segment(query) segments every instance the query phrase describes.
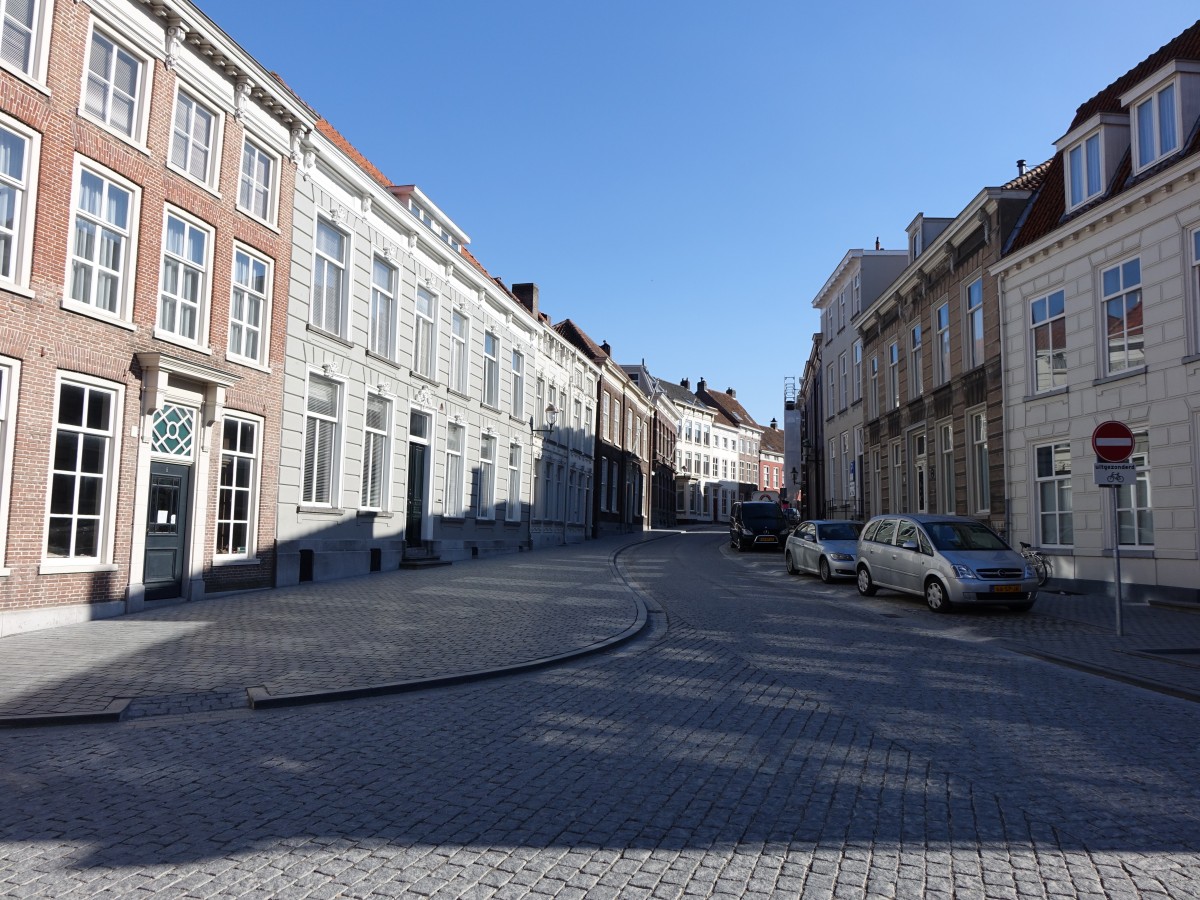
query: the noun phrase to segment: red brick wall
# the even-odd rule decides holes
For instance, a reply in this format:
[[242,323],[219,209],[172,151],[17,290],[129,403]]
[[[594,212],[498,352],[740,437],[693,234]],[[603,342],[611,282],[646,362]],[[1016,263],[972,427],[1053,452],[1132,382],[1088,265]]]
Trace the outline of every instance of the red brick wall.
[[[31,279],[33,298],[0,290],[0,352],[21,361],[7,544],[4,562],[11,574],[0,578],[0,609],[18,609],[123,599],[129,579],[135,477],[141,404],[137,353],[157,350],[238,376],[242,380],[227,392],[226,409],[262,416],[257,542],[259,565],[212,568],[221,439],[220,422],[208,433],[209,481],[194,490],[206,492],[207,527],[190,535],[205,546],[205,579],[208,592],[269,585],[273,578],[279,432],[295,168],[286,157],[281,160],[277,228],[268,227],[235,209],[244,126],[231,115],[224,115],[219,198],[166,167],[178,74],[155,59],[147,138],[148,156],[79,115],[91,11],[85,3],[55,3],[50,55],[49,96],[0,71],[0,108],[42,134]],[[125,385],[125,400],[118,428],[122,447],[115,480],[114,573],[38,574],[43,555],[56,374],[60,370],[89,374]],[[74,153],[79,153],[141,186],[134,283],[133,331],[62,309],[71,232]],[[207,331],[211,355],[153,338],[160,272],[164,205],[169,203],[187,211],[213,228],[213,263]],[[269,373],[225,361],[234,240],[253,247],[275,261],[270,329]]]

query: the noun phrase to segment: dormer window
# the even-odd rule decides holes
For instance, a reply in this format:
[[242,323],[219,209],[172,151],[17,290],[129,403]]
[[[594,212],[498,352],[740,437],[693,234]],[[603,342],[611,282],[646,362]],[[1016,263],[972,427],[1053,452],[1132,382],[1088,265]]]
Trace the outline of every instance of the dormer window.
[[1200,111],[1200,61],[1176,59],[1154,72],[1120,96],[1120,103],[1128,112],[1133,144],[1131,156],[1134,176],[1138,175],[1180,151],[1186,136],[1191,130]]
[[1173,81],[1134,107],[1137,171],[1144,169],[1178,149],[1179,143],[1178,110],[1176,86]]
[[1056,148],[1063,153],[1065,168],[1065,203],[1068,214],[1075,211],[1104,195],[1114,178],[1116,167],[1129,148],[1129,116],[1112,113],[1099,113],[1082,122],[1056,142]]
[[1069,149],[1067,153],[1068,183],[1068,207],[1074,209],[1102,192],[1103,186],[1101,159],[1100,134],[1097,132]]

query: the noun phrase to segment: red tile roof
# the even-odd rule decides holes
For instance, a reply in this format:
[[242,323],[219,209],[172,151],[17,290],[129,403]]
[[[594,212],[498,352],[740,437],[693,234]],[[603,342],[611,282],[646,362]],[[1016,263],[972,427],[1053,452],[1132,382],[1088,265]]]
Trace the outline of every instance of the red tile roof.
[[316,128],[329,140],[351,159],[369,176],[384,188],[390,188],[394,183],[349,142],[329,121],[323,118],[319,118],[316,123]]
[[611,357],[598,345],[572,320],[568,318],[554,326],[555,331],[564,338],[589,355],[594,362],[601,364]]
[[[1120,101],[1121,95],[1175,59],[1200,60],[1200,20],[1187,29],[1093,97],[1079,106],[1066,134],[1099,113],[1125,113]],[[1057,153],[1049,162],[1042,187],[1031,205],[1028,217],[1009,252],[1025,247],[1054,230],[1065,220],[1065,166],[1062,153]],[[1108,191],[1102,195],[1105,200],[1120,194],[1130,186],[1131,164],[1128,150],[1116,170]],[[1194,123],[1185,123],[1190,139],[1182,154],[1171,158],[1165,165],[1170,165],[1200,150],[1200,129],[1193,128]]]

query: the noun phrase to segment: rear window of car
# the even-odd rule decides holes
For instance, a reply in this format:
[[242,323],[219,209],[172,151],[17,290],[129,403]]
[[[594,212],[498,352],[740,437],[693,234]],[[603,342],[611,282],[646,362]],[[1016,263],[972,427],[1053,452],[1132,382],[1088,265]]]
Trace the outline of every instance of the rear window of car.
[[845,522],[846,523],[831,523],[819,526],[819,536],[821,540],[826,541],[840,540],[851,541],[857,540],[862,528],[862,524]]
[[772,504],[744,504],[741,511],[741,518],[744,523],[760,526],[767,526],[775,524],[784,525],[786,521],[780,508]]
[[874,536],[881,522],[879,521],[873,521],[868,523],[861,537],[863,540],[870,541],[874,539]]
[[902,521],[899,526],[896,539],[897,545],[902,545],[908,541],[916,541],[916,535],[917,529],[915,523],[908,521]]

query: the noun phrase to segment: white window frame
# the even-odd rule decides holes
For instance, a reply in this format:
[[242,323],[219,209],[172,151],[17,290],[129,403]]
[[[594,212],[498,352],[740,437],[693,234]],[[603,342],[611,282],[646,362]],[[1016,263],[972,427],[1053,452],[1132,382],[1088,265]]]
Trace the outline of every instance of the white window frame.
[[[1067,382],[1065,293],[1062,288],[1031,300],[1029,307],[1029,356],[1032,367],[1030,375],[1031,393],[1036,394],[1052,391],[1065,386]],[[1059,337],[1055,340],[1056,332]]]
[[1061,441],[1034,446],[1033,451],[1034,498],[1038,540],[1042,546],[1070,546],[1074,545],[1073,534],[1072,464],[1070,441]]
[[1192,303],[1191,310],[1193,318],[1193,352],[1200,354],[1200,228],[1196,228],[1190,234],[1191,259],[1190,268],[1190,283],[1192,294]]
[[936,337],[935,351],[936,359],[935,383],[939,386],[948,382],[952,375],[952,363],[950,333],[950,305],[948,301],[938,306],[933,312],[933,324]]
[[33,0],[30,4],[30,19],[28,23],[12,21],[8,11],[14,0],[0,0],[0,21],[4,22],[0,33],[0,44],[11,46],[12,42],[8,38],[13,31],[28,31],[28,58],[23,64],[0,55],[0,67],[23,79],[41,86],[46,84],[49,43],[53,10],[53,0]]
[[[340,338],[345,338],[348,326],[349,282],[349,261],[351,257],[351,235],[323,216],[317,216],[314,236],[312,282],[309,309],[309,322],[311,327]],[[341,258],[321,248],[321,236],[323,232],[341,241]],[[337,290],[336,302],[331,310],[328,294],[332,288]]]
[[986,336],[985,332],[983,279],[981,275],[967,284],[964,289],[963,301],[964,318],[963,341],[965,369],[970,370],[984,363],[986,356]]
[[465,518],[466,512],[464,501],[464,466],[466,435],[466,427],[460,423],[447,423],[445,487],[443,506],[443,515],[450,518],[461,519]]
[[[523,418],[524,410],[524,387],[525,383],[524,366],[524,355],[519,351],[514,349],[512,353],[511,370],[511,411],[513,416],[519,419]],[[562,416],[566,417],[566,410],[563,410]]]
[[500,343],[498,335],[490,330],[486,330],[484,335],[483,354],[483,366],[482,403],[493,409],[499,409],[499,351]]
[[[106,442],[104,481],[96,518],[98,531],[96,556],[81,556],[77,555],[53,556],[49,554],[50,527],[53,515],[56,452],[51,449],[42,543],[42,571],[71,572],[106,570],[113,568],[114,519],[124,414],[124,385],[82,375],[60,371],[56,373],[53,413],[52,449],[57,444],[60,429],[85,436],[102,437]],[[62,389],[68,385],[80,388],[88,392],[100,391],[109,394],[110,420],[108,430],[89,427],[85,424],[63,426],[60,422]],[[79,474],[77,469],[61,470],[62,474]],[[79,517],[73,509],[69,516],[74,521]],[[75,492],[72,506],[79,496]]]
[[[268,361],[272,304],[274,263],[271,258],[260,254],[245,245],[235,242],[233,246],[233,266],[231,274],[231,291],[229,313],[229,335],[226,357],[231,361],[265,367]],[[239,279],[239,260],[244,257],[247,261],[250,280],[247,284]],[[261,289],[255,287],[255,268],[263,267],[263,284]],[[257,353],[243,353],[251,334],[257,345]],[[249,312],[256,302],[258,306],[258,322],[254,322]]]
[[[359,509],[384,512],[390,508],[392,445],[391,435],[392,431],[393,403],[387,396],[368,390],[363,410],[362,458],[360,480]],[[372,421],[373,403],[376,415],[382,411],[382,421]]]
[[918,321],[909,327],[910,347],[909,365],[910,375],[910,383],[911,397],[920,397],[924,393],[923,372],[923,335],[921,323]]
[[891,410],[898,409],[901,403],[900,392],[899,359],[900,359],[899,340],[892,342],[889,346],[888,370],[887,375],[888,403],[887,408]]
[[[1113,265],[1104,267],[1100,273],[1099,291],[1101,298],[1101,308],[1099,312],[1100,332],[1103,348],[1100,355],[1103,362],[1105,376],[1141,370],[1145,365],[1145,330],[1144,323],[1136,329],[1130,326],[1131,298],[1134,305],[1144,311],[1143,283],[1140,257],[1135,256]],[[1118,302],[1121,307],[1120,349],[1115,348],[1109,322],[1109,308]],[[1121,365],[1114,365],[1119,355],[1124,358]],[[1138,348],[1139,344],[1141,357],[1137,360]],[[1114,282],[1109,276],[1114,273],[1116,277]]]
[[1104,146],[1101,132],[1096,130],[1068,148],[1064,154],[1064,160],[1066,171],[1065,182],[1066,204],[1068,212],[1077,209],[1103,193],[1105,189]]
[[[226,414],[222,421],[221,443],[216,510],[214,514],[214,564],[255,558],[259,508],[261,465],[264,420],[256,416],[238,412]],[[222,526],[231,527],[243,523],[246,529],[245,547],[242,552],[230,552],[222,549]],[[230,491],[235,495],[244,493],[246,500],[246,514],[244,519],[235,518],[231,512],[227,517],[223,515],[223,496]],[[235,474],[242,465],[249,465],[248,484],[239,484],[236,480],[231,484],[226,483],[226,460],[234,464]],[[241,444],[245,425],[253,428],[254,446],[248,453]],[[237,429],[237,447],[227,447],[226,429],[232,423]],[[231,500],[228,509],[236,509],[236,503]]]
[[871,356],[870,363],[869,394],[868,395],[868,416],[871,420],[879,417],[879,354]]
[[506,521],[519,521],[521,517],[521,499],[522,447],[520,443],[514,441],[509,444],[509,455],[507,472]]
[[[212,227],[174,207],[167,207],[164,211],[160,279],[154,334],[157,338],[207,351],[215,232]],[[184,250],[179,252],[169,246],[171,220],[179,222],[184,227]],[[203,258],[200,262],[187,255],[187,249],[194,234],[204,237]],[[185,275],[189,272],[194,273],[198,283],[196,296],[191,296],[184,291]],[[189,309],[194,309],[194,326],[190,335],[183,330],[184,313]],[[179,269],[178,285],[173,289],[168,274],[172,264]],[[174,327],[169,327],[164,322],[166,309],[173,309]]]
[[825,375],[827,384],[826,391],[826,417],[833,416],[837,409],[837,384],[835,376],[835,367],[834,362],[830,361],[826,366]]
[[[1150,549],[1154,547],[1153,499],[1151,493],[1148,434],[1144,431],[1134,431],[1134,449],[1128,460],[1136,469],[1134,483],[1117,487],[1117,504],[1118,532],[1115,537],[1122,547],[1134,547],[1140,549]],[[1124,540],[1125,534],[1132,534],[1132,540]]]
[[[11,486],[15,443],[15,426],[17,415],[17,403],[20,392],[21,361],[0,355],[0,484]],[[0,492],[0,576],[11,573],[5,566],[11,490],[5,489]]]
[[[132,308],[137,259],[137,224],[140,219],[141,188],[77,155],[73,174],[72,211],[69,224],[68,255],[62,304],[63,308],[132,329]],[[105,271],[115,273],[117,284],[115,292],[116,309],[110,310],[97,306],[94,301],[96,278],[100,257],[100,236],[104,230],[110,231],[121,239],[120,270],[105,266]],[[83,196],[83,179],[85,174],[104,182],[103,197],[110,197],[110,186],[128,195],[124,226],[119,226],[105,217],[79,209]],[[93,240],[95,248],[90,258],[78,255],[78,223],[80,219],[97,228]],[[76,268],[82,264],[91,270],[89,296],[81,300],[72,296]]]
[[[470,339],[470,318],[458,310],[453,310],[451,316],[451,348],[449,378],[449,389],[466,396],[469,389],[469,356],[468,351]],[[544,389],[544,382],[539,381],[539,385]]]
[[904,493],[903,441],[896,440],[891,443],[889,482],[889,513],[903,513],[902,504]]
[[[145,55],[135,50],[93,20],[89,35],[85,63],[83,68],[79,112],[121,139],[141,147],[145,147],[145,126],[152,89],[152,65]],[[114,121],[112,98],[114,91],[114,65],[122,55],[137,65],[137,72],[133,82],[134,94],[122,91],[123,96],[130,100],[130,126],[128,131]],[[93,71],[92,65],[98,42],[110,46],[113,57],[103,73]],[[99,109],[93,106],[90,95],[92,85],[103,85],[104,96]]]
[[[217,110],[193,91],[178,84],[176,94],[167,159],[167,167],[213,191],[218,182],[223,118]],[[203,144],[195,133],[197,112],[207,115],[209,122],[208,145]],[[206,155],[202,171],[196,172],[196,147],[201,147]],[[182,152],[183,160],[176,160],[177,151]],[[186,115],[186,122],[180,123],[180,115]]]
[[839,410],[845,410],[848,406],[850,401],[849,397],[848,368],[848,358],[846,353],[842,352],[839,356],[839,395],[840,399]]
[[[324,508],[339,508],[341,504],[341,475],[342,469],[346,386],[344,381],[310,370],[306,384],[304,414],[304,430],[301,459],[300,498],[301,506]],[[310,464],[310,441],[309,432],[310,421],[320,430],[323,422],[331,428],[331,434],[326,452],[330,456],[328,482],[322,491],[317,477],[321,460],[318,454]],[[334,389],[334,409],[333,415],[313,410],[311,404],[312,384],[317,381],[327,383]],[[312,472],[311,491],[305,484],[310,468]]]
[[485,433],[480,438],[478,493],[476,511],[476,518],[480,520],[493,521],[495,516],[496,450],[497,440],[494,435]]
[[372,254],[369,316],[368,351],[390,361],[396,358],[396,326],[399,305],[398,298],[399,270],[380,254]]
[[853,389],[852,402],[857,402],[862,399],[863,381],[863,346],[861,340],[856,340],[852,347]]
[[438,296],[423,286],[418,285],[414,307],[413,372],[430,380],[436,379],[437,329]]
[[[0,260],[0,282],[12,287],[27,290],[29,285],[32,259],[35,210],[37,206],[36,190],[40,158],[41,136],[7,116],[0,115],[0,131],[7,132],[22,148],[21,173],[14,175],[0,170],[0,190],[12,200],[6,205],[11,209],[12,227],[0,225],[0,239],[7,240],[8,252]],[[0,6],[7,1],[0,0]]]
[[[1181,150],[1183,135],[1181,101],[1181,86],[1178,79],[1174,79],[1132,103],[1130,108],[1133,149],[1131,154],[1134,174],[1138,174]],[[1169,91],[1171,107],[1164,116],[1163,101]]]
[[991,507],[990,482],[990,450],[989,446],[987,412],[985,407],[976,407],[966,412],[966,436],[968,488],[967,493],[970,514],[978,514],[990,512]]
[[[237,208],[251,217],[273,226],[277,217],[280,170],[281,165],[279,156],[267,150],[262,142],[246,136],[239,157],[238,176]],[[261,176],[261,168],[264,163],[268,166],[265,181]]]
[[940,514],[954,514],[956,509],[955,483],[956,479],[954,448],[955,439],[953,421],[948,419],[939,421],[936,425],[937,502]]

